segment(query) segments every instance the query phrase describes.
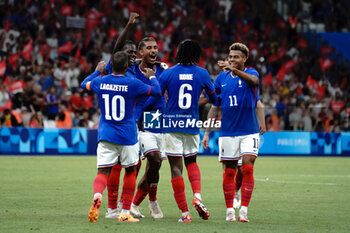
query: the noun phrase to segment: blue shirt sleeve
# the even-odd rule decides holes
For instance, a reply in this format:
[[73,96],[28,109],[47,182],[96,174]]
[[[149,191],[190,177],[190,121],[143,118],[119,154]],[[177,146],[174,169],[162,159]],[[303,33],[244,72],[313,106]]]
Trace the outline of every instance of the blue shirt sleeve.
[[203,80],[203,81],[205,92],[207,95],[209,102],[214,104],[215,103],[217,102],[217,97],[215,91],[214,85],[213,85],[209,74],[205,69],[205,74]]
[[216,93],[218,97],[218,98],[217,102],[212,105],[216,106],[220,106],[221,104],[221,81],[222,73],[220,73],[217,77],[214,82],[214,86],[216,91]]
[[134,79],[136,89],[135,90],[138,96],[139,95],[146,95],[159,96],[161,91],[160,90],[159,84],[158,80],[154,78],[155,79],[151,79],[151,85],[148,85],[137,79]]
[[93,80],[100,75],[100,71],[97,70],[95,71],[86,78],[84,80],[81,85],[81,87],[85,90],[93,90],[89,87],[91,86],[91,81]]

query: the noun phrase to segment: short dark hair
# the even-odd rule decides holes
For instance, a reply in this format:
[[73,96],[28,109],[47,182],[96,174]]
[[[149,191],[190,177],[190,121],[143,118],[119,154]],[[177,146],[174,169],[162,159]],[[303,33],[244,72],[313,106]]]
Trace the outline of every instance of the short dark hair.
[[145,46],[145,42],[153,41],[157,42],[156,41],[153,37],[145,37],[139,42],[138,46],[138,50],[140,50]]
[[201,54],[201,48],[198,43],[189,39],[186,39],[179,43],[176,58],[176,62],[182,64],[187,65],[196,64],[199,62]]
[[126,40],[122,48],[122,50],[124,50],[126,46],[131,45],[132,46],[133,45],[137,46],[136,45],[133,41],[129,40]]
[[230,52],[232,50],[238,50],[242,52],[246,57],[247,59],[249,55],[249,50],[247,46],[245,44],[241,43],[233,43],[229,48]]
[[118,51],[112,55],[112,70],[115,72],[122,73],[126,71],[128,67],[128,56],[126,52],[122,51]]

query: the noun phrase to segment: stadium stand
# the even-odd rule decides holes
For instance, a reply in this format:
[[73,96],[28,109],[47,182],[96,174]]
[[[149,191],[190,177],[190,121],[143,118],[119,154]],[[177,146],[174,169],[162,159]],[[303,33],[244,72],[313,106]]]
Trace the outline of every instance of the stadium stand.
[[[100,60],[108,61],[116,37],[128,18],[129,12],[135,11],[141,14],[130,40],[138,41],[147,34],[157,38],[161,60],[171,65],[175,62],[174,55],[177,44],[186,37],[199,41],[203,49],[203,55],[199,65],[207,68],[213,80],[220,71],[215,62],[219,59],[225,59],[229,45],[233,42],[244,42],[250,49],[249,65],[258,69],[262,81],[260,87],[260,97],[265,105],[267,127],[268,131],[281,131],[285,130],[339,132],[349,130],[350,103],[348,99],[350,88],[349,82],[350,68],[349,61],[338,55],[344,51],[338,51],[334,56],[334,48],[325,41],[319,40],[315,46],[315,31],[332,32],[348,32],[350,28],[350,21],[347,13],[350,9],[350,3],[345,0],[317,0],[258,1],[198,0],[193,1],[177,0],[156,1],[152,0],[117,1],[107,0],[99,1],[58,0],[44,1],[14,0],[0,2],[0,126],[5,127],[14,126],[37,127],[57,127],[57,122],[65,121],[66,109],[71,113],[72,127],[96,128],[98,124],[98,102],[94,94],[82,90],[79,85]],[[49,93],[50,86],[55,86],[59,102],[51,102]],[[53,113],[52,108],[59,108],[57,114]],[[207,111],[202,109],[203,118]]]

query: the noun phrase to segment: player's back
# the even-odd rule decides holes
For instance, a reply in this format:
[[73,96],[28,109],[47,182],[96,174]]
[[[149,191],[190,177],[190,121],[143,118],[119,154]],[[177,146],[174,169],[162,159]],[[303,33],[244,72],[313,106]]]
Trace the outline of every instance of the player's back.
[[131,145],[137,142],[136,126],[133,112],[136,100],[141,95],[147,92],[145,85],[138,80],[133,78],[111,74],[105,76],[101,76],[95,79],[91,83],[91,89],[97,93],[101,112],[100,122],[98,132],[98,140],[105,140],[113,143],[125,145]]
[[168,102],[167,107],[168,111],[176,113],[189,114],[198,114],[198,104],[199,98],[203,88],[205,88],[205,82],[210,81],[210,77],[206,69],[204,69],[195,65],[184,65],[178,64],[173,67],[165,71],[164,72],[164,77],[166,80],[166,88],[168,92]]
[[[209,93],[214,92],[214,87],[211,81],[208,71],[196,65],[184,65],[178,64],[164,71],[159,79],[162,90],[167,90],[168,98],[166,112],[166,116],[174,116],[175,120],[187,122],[192,119],[199,120],[199,109],[198,104],[201,93],[204,88],[208,94]],[[193,133],[198,133],[198,128],[197,128],[187,124],[183,129],[169,129],[166,131]]]

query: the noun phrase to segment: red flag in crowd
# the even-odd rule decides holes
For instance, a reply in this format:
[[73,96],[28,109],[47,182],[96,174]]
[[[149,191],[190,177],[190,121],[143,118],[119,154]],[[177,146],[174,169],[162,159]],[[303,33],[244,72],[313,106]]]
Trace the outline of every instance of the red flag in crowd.
[[9,32],[10,28],[10,18],[8,18],[5,22],[5,29],[6,33]]
[[140,41],[142,38],[142,33],[141,29],[137,29],[135,33],[135,39],[136,41]]
[[307,82],[306,84],[309,89],[318,89],[319,84],[318,83],[316,80],[312,79],[311,75],[310,74],[307,78]]
[[265,86],[270,86],[272,82],[272,75],[273,74],[269,73],[264,77],[263,81],[262,81]]
[[274,62],[280,59],[285,55],[286,51],[286,39],[285,39],[282,44],[282,45],[279,50],[278,50],[276,54],[272,55],[268,58],[268,62]]
[[70,41],[66,43],[61,46],[57,49],[57,53],[59,54],[60,53],[70,53],[72,50],[72,42]]
[[115,38],[117,35],[118,37],[118,31],[112,28],[109,30],[109,40],[111,40]]
[[332,67],[334,63],[330,58],[322,59],[321,57],[320,62],[321,70],[324,71]]
[[202,57],[201,57],[199,62],[198,65],[200,67],[204,67],[205,59]]
[[9,56],[9,60],[8,61],[13,70],[16,70],[17,64],[17,62],[20,56],[18,55],[20,54],[12,54]]
[[81,54],[80,55],[81,49],[81,44],[80,46],[79,44],[74,57],[78,59],[80,58]]
[[31,39],[23,48],[22,52],[21,54],[24,59],[28,61],[30,60],[32,51],[33,51],[33,43]]
[[289,22],[291,27],[294,28],[296,28],[298,23],[298,18],[296,15],[294,18],[290,16],[289,15],[288,20]]
[[1,78],[4,74],[6,70],[6,61],[4,60],[3,59],[0,63],[0,76]]
[[176,28],[175,27],[171,22],[164,30],[162,30],[161,34],[165,36],[167,36],[171,34],[175,31]]
[[309,75],[307,79],[307,83],[306,84],[309,89],[312,89],[316,91],[317,93],[317,95],[318,99],[322,99],[325,95],[325,92],[326,86],[324,85],[321,86],[316,80],[312,79],[310,75]]
[[50,12],[51,9],[50,4],[47,4],[44,8],[44,10],[41,16],[41,18],[45,20],[48,16]]
[[66,5],[65,5],[61,7],[61,14],[65,16],[70,16],[72,13],[72,6]]
[[326,47],[321,47],[320,50],[323,57],[324,55],[332,53],[334,49],[333,47],[328,46]]
[[203,48],[202,50],[202,54],[206,57],[213,57],[213,54],[214,52],[212,47],[208,47],[210,48]]
[[290,72],[292,68],[296,65],[296,61],[293,59],[292,59],[288,61],[281,66],[279,71],[278,72],[276,77],[277,81],[282,81],[285,77],[286,74]]
[[23,80],[21,79],[16,81],[15,81],[10,84],[10,91],[13,95],[14,94],[18,93],[23,92],[24,89],[26,85],[25,84]]
[[87,17],[86,24],[86,30],[88,31],[93,27],[100,24],[101,22],[100,18],[104,15],[104,14],[95,9],[93,9],[85,13],[86,19]]
[[307,48],[308,44],[306,40],[302,38],[301,38],[298,40],[297,47],[303,48]]

